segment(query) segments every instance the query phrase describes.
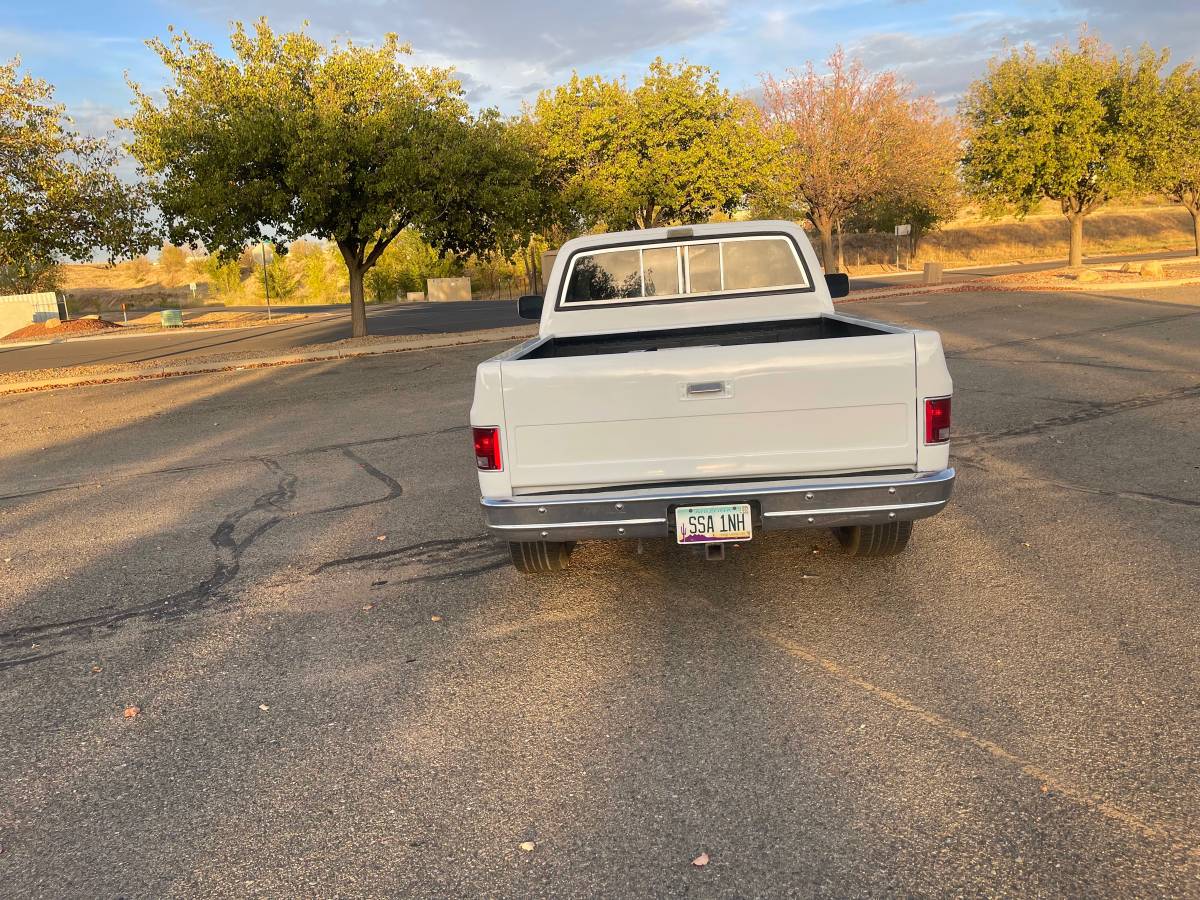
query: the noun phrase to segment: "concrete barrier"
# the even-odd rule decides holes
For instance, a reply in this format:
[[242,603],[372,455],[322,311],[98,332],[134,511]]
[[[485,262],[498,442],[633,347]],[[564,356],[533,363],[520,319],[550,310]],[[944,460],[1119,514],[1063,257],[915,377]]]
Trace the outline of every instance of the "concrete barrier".
[[939,262],[925,262],[923,272],[923,283],[927,285],[934,285],[941,284],[943,279],[943,265]]
[[444,301],[459,301],[472,299],[471,283],[469,277],[454,277],[452,278],[435,278],[427,280],[427,294],[428,300],[433,302]]
[[59,314],[56,294],[52,292],[35,293],[0,297],[0,338],[36,322],[59,321]]

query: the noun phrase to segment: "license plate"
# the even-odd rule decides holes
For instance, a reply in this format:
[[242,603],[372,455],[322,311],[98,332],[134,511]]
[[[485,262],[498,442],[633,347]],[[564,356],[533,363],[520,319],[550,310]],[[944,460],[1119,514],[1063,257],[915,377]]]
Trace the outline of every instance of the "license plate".
[[751,505],[743,503],[705,506],[679,507],[675,509],[677,543],[682,544],[745,541],[752,539]]

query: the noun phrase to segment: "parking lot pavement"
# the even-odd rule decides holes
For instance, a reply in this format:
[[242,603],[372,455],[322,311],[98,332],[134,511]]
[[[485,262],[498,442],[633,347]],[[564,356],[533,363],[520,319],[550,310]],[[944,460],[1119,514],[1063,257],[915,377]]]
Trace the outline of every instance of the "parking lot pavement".
[[581,544],[563,577],[521,578],[482,530],[465,427],[474,366],[494,345],[0,398],[0,879],[5,896],[833,895],[927,894],[1173,896],[1200,895],[1200,624],[1200,309],[1181,290],[1150,295],[949,294],[849,306],[845,311],[942,330],[956,384],[953,455],[961,475],[951,507],[917,526],[909,553],[893,561],[849,561],[823,532],[763,535],[722,563],[707,563],[668,544]]

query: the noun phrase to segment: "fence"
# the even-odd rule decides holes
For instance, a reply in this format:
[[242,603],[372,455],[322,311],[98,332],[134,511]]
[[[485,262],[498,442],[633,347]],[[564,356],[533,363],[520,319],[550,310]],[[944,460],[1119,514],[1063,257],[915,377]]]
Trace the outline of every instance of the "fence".
[[[841,235],[842,258],[846,266],[851,267],[874,265],[907,268],[912,264],[911,244],[907,236],[898,237],[890,233],[855,233]],[[829,269],[822,257],[819,235],[809,233],[815,251],[824,268]],[[833,242],[834,254],[838,252],[839,238],[835,233]]]

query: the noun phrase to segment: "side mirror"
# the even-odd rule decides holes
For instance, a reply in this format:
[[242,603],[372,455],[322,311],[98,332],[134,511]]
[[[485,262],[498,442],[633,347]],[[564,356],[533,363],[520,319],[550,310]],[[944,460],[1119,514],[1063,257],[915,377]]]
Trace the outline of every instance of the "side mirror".
[[519,297],[517,304],[518,316],[525,319],[540,319],[542,313],[544,302],[544,298],[539,295],[527,295]]
[[835,273],[833,274],[826,274],[825,277],[831,298],[838,298],[847,296],[850,292],[848,275],[844,273]]

